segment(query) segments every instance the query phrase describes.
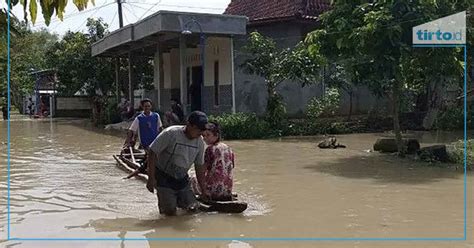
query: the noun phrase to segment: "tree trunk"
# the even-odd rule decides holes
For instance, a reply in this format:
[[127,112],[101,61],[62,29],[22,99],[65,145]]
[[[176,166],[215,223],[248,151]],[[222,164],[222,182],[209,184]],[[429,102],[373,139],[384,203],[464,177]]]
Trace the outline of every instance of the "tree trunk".
[[104,115],[103,102],[104,102],[101,96],[94,96],[91,98],[92,108],[92,121],[96,127],[97,126],[101,124],[102,124]]
[[437,117],[437,115],[441,107],[443,98],[443,89],[442,84],[443,86],[442,79],[440,83],[440,81],[435,81],[430,85],[428,95],[428,109],[425,117],[423,120],[423,128],[427,130],[428,130],[432,129]]
[[348,119],[350,122],[351,118],[353,109],[353,91],[351,90],[347,93],[349,93],[349,98],[350,102],[349,111]]
[[268,96],[267,100],[266,113],[269,118],[270,120],[274,114],[274,109],[273,102],[275,95],[275,88],[273,83],[271,82],[267,82],[267,92]]
[[268,95],[266,113],[266,118],[267,120],[274,128],[279,129],[282,127],[283,120],[285,113],[285,109],[281,99],[281,96],[277,93],[276,88],[278,84],[273,82],[267,81],[267,91]]
[[394,132],[397,144],[398,152],[400,156],[404,156],[405,153],[402,138],[400,124],[399,117],[400,105],[401,83],[400,81],[396,79],[393,83],[392,97],[393,105],[392,109],[393,113]]
[[13,81],[11,81],[10,84],[10,89],[11,87],[10,94],[11,100],[10,104],[16,106],[23,115],[23,97],[21,93],[21,92]]

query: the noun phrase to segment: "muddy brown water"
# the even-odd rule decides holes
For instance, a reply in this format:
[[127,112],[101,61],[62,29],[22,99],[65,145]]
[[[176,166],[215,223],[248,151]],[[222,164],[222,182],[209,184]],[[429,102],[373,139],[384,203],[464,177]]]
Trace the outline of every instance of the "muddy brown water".
[[[10,184],[11,238],[230,238],[229,240],[209,241],[54,241],[7,241],[7,167],[6,122],[0,122],[2,134],[0,177],[0,247],[273,247],[474,247],[472,239],[472,211],[468,211],[468,241],[301,241],[297,242],[244,240],[247,238],[418,238],[462,238],[464,230],[463,172],[452,168],[442,168],[395,157],[391,155],[368,152],[377,138],[386,134],[354,134],[337,136],[339,142],[347,145],[347,149],[321,150],[316,145],[320,137],[288,138],[277,140],[240,141],[227,142],[236,152],[235,190],[250,206],[243,214],[232,215],[202,213],[165,218],[158,214],[156,196],[148,192],[140,180],[122,180],[125,173],[116,167],[112,157],[123,142],[122,138],[91,127],[84,120],[69,120],[41,121],[17,118],[11,121],[11,179]],[[413,133],[424,145],[454,141],[462,137],[462,133]],[[472,209],[472,173],[468,172],[468,210]]]

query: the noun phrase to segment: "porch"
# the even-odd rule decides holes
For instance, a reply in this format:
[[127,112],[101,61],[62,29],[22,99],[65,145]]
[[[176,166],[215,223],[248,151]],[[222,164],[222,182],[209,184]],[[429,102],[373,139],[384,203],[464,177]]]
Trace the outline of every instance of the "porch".
[[[143,94],[152,99],[156,108],[165,111],[169,109],[171,99],[176,99],[181,102],[186,113],[196,109],[212,114],[227,112],[235,112],[235,101],[233,37],[246,34],[247,17],[226,15],[159,11],[148,18],[115,31],[92,45],[92,56],[98,56],[119,58],[128,60],[129,101],[134,102],[133,86],[136,84],[132,70],[134,58],[145,57],[153,60],[153,90]],[[116,85],[118,85],[118,66],[116,66]]]

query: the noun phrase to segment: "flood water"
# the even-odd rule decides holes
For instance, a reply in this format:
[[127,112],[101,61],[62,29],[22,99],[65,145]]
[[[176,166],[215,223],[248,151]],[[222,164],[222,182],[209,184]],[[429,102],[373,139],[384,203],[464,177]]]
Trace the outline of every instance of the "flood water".
[[[241,199],[249,202],[249,209],[242,214],[225,214],[203,213],[167,218],[158,215],[156,196],[147,191],[143,182],[135,179],[122,180],[126,173],[117,168],[112,157],[124,143],[122,138],[91,127],[83,120],[38,121],[18,118],[11,121],[11,178],[10,182],[11,238],[224,238],[229,240],[209,241],[113,241],[7,241],[7,167],[6,122],[0,122],[2,137],[0,167],[0,223],[0,247],[227,247],[231,248],[252,247],[474,247],[472,239],[472,173],[468,172],[468,208],[467,241],[301,241],[297,242],[245,240],[251,238],[463,238],[464,228],[463,171],[452,168],[442,168],[399,158],[392,155],[368,152],[377,138],[384,134],[354,134],[337,136],[339,141],[346,145],[347,149],[321,150],[315,145],[322,137],[288,138],[279,140],[227,141],[236,154],[235,189]],[[423,145],[458,140],[463,134],[449,133],[419,134]]]

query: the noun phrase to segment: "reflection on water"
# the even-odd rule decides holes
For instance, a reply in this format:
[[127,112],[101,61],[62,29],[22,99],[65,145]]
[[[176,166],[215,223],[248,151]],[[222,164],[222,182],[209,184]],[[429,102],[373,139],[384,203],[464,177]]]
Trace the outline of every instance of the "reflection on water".
[[[0,246],[17,247],[191,247],[289,247],[289,243],[240,241],[238,239],[261,237],[380,237],[463,237],[463,175],[459,171],[428,166],[389,155],[366,152],[382,134],[358,134],[337,136],[340,142],[347,145],[347,149],[321,150],[315,146],[320,137],[256,141],[227,141],[236,152],[235,188],[241,198],[249,203],[249,209],[240,215],[207,213],[201,213],[170,218],[159,216],[155,196],[148,192],[140,180],[123,180],[124,172],[116,168],[112,156],[123,142],[122,138],[88,126],[86,121],[48,121],[14,120],[11,125],[11,236],[21,238],[227,238],[228,241],[208,242],[122,241],[57,243],[43,243],[6,241],[6,143],[2,143],[0,186],[2,211],[0,217]],[[458,140],[463,133],[431,133],[408,133],[427,144]],[[374,243],[320,243],[321,247],[382,247]],[[316,244],[303,243],[291,244],[292,247],[312,247]],[[473,247],[471,242],[455,244],[449,247]],[[6,122],[0,122],[2,133],[6,134]],[[435,244],[428,247],[446,247]],[[6,142],[6,136],[2,134],[2,141]],[[473,231],[470,223],[468,233]]]

